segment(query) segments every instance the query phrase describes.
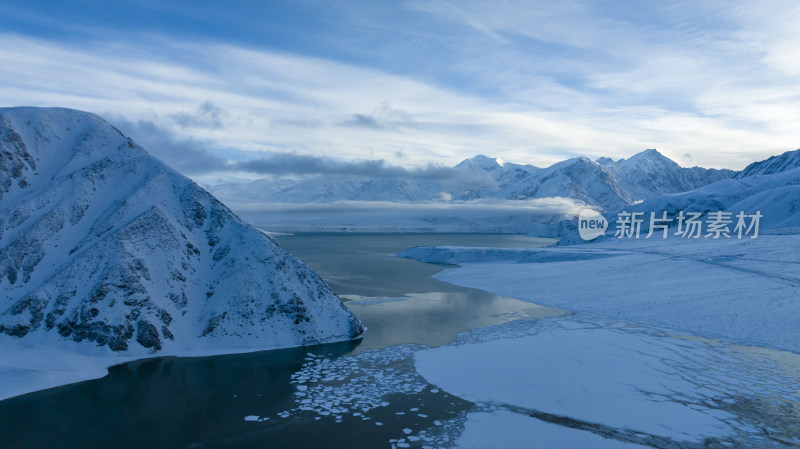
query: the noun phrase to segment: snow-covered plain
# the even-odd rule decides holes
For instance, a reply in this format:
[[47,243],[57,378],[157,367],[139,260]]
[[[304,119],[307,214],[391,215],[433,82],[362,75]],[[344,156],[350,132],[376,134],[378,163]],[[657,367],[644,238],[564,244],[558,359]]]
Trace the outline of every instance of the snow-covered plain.
[[791,351],[800,352],[800,334],[796,327],[800,319],[800,252],[800,234],[761,235],[757,238],[731,239],[612,239],[588,245],[520,250],[461,248],[414,248],[400,254],[420,261],[457,264],[462,267],[441,272],[434,276],[440,280],[554,307],[686,332],[696,335],[718,338]]
[[132,357],[119,357],[113,361],[106,357],[93,357],[70,351],[41,346],[32,346],[5,338],[0,348],[0,400],[31,392],[91,379],[101,378],[107,374],[107,367],[119,363],[132,360]]
[[[478,404],[478,409],[468,415],[459,447],[492,447],[501,441],[511,447],[551,448],[590,447],[627,447],[622,443],[656,447],[783,447],[800,442],[800,393],[797,388],[800,365],[787,365],[783,357],[789,354],[716,340],[699,339],[677,333],[579,314],[531,322],[523,320],[490,328],[478,329],[462,335],[453,344],[414,353],[416,369],[426,380],[449,393]],[[542,427],[542,434],[532,431]]]
[[[660,447],[793,447],[800,442],[800,332],[796,332],[800,314],[800,234],[762,235],[755,239],[610,239],[588,245],[528,249],[445,247],[412,248],[400,254],[420,261],[461,265],[435,274],[436,279],[578,313],[531,324],[521,321],[492,330],[476,330],[450,345],[418,352],[415,356],[417,370],[430,382],[458,397],[496,407],[469,415],[458,447],[482,447],[501,436],[521,447],[598,447],[626,443]],[[547,444],[547,429],[540,440],[531,429],[559,423],[559,444]],[[611,438],[615,441],[583,442],[582,438]]]

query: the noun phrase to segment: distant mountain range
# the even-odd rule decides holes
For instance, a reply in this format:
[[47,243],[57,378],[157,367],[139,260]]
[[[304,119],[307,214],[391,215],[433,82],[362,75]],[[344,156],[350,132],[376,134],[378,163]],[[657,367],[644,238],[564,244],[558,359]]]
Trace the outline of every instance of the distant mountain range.
[[304,263],[279,247],[270,237],[248,225],[202,188],[157,160],[96,115],[67,109],[0,108],[0,339],[23,339],[30,344],[56,347],[93,355],[120,353],[131,355],[160,353],[173,354],[195,351],[231,351],[254,350],[346,340],[362,334],[361,322],[347,310],[330,288]]
[[300,203],[326,203],[344,200],[403,202],[458,201],[482,199],[517,200],[557,197],[569,198],[607,211],[616,210],[631,204],[661,195],[695,189],[719,180],[733,177],[737,173],[731,170],[704,169],[699,167],[683,168],[656,150],[650,149],[618,162],[605,157],[594,161],[585,157],[572,158],[543,169],[530,165],[500,162],[495,158],[480,155],[465,160],[454,166],[452,179],[441,180],[419,179],[392,179],[349,176],[320,176],[297,181],[260,179],[251,183],[217,185],[209,187],[209,191],[225,201],[250,201]]
[[[710,213],[727,212],[731,221],[728,228],[732,232],[738,221],[736,217],[740,212],[749,215],[760,214],[759,232],[783,233],[800,233],[800,150],[794,150],[751,164],[730,178],[720,180],[693,190],[656,196],[645,201],[626,206],[622,209],[604,213],[609,222],[609,229],[604,238],[612,238],[618,226],[618,212],[639,213],[642,220],[640,238],[644,238],[649,229],[649,222],[652,212],[660,219],[665,211],[669,219],[670,232],[674,237],[677,226],[676,216],[682,211],[700,213],[699,220],[707,225]],[[585,243],[578,235],[575,217],[560,222],[558,233],[559,245]]]
[[723,211],[731,212],[734,216],[739,212],[754,213],[759,210],[763,215],[760,225],[761,229],[793,228],[800,227],[800,149],[751,164],[732,178],[721,180],[694,190],[661,196],[624,208],[630,212],[658,212],[665,211],[672,216],[682,210],[705,213]]

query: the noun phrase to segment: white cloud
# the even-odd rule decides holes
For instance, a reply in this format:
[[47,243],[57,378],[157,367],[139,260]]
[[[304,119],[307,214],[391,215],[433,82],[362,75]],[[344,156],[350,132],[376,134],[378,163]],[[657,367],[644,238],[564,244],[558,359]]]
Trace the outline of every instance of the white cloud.
[[428,1],[415,1],[407,2],[405,6],[410,9],[423,12],[434,14],[446,20],[451,20],[462,23],[468,26],[482,34],[500,43],[506,44],[508,41],[498,35],[484,24],[484,23],[475,16],[468,14],[463,10],[449,2],[444,0],[430,0]]
[[[773,2],[771,15],[747,4],[670,2],[622,11],[579,1],[530,3],[507,0],[486,8],[479,2],[409,4],[405,6],[443,26],[441,36],[426,28],[431,45],[450,50],[446,66],[408,72],[226,43],[196,43],[166,37],[136,36],[134,41],[102,39],[69,43],[0,33],[0,84],[6,104],[74,107],[135,122],[143,120],[159,124],[179,140],[198,139],[220,158],[245,159],[257,152],[289,152],[325,157],[384,160],[394,165],[451,164],[478,153],[544,166],[573,155],[625,157],[652,146],[682,162],[688,152],[694,165],[739,168],[754,160],[800,146],[800,90],[797,24],[799,8],[788,2]],[[452,26],[469,29],[468,33],[453,32]]]

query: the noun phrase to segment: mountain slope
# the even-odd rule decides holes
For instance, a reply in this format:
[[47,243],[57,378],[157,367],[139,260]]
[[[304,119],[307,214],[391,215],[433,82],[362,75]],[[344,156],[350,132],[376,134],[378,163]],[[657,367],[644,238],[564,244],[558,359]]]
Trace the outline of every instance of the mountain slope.
[[777,156],[773,156],[765,160],[756,162],[749,165],[735,176],[738,179],[755,175],[765,175],[778,173],[800,167],[800,150],[789,151]]
[[770,229],[800,226],[800,167],[788,171],[767,175],[753,175],[738,179],[725,179],[692,191],[658,197],[626,208],[630,212],[656,212],[667,211],[670,217],[682,210],[706,213],[720,211],[728,211],[734,215],[743,211],[749,214],[759,211],[764,215],[759,224],[761,229]]
[[173,353],[201,349],[263,349],[349,339],[362,334],[361,324],[314,272],[259,231],[245,224],[220,202],[186,178],[163,164],[94,114],[64,109],[0,108],[0,320],[0,335],[95,354],[113,351],[129,354]]
[[453,167],[458,176],[458,180],[450,184],[448,193],[453,198],[459,200],[469,200],[486,198],[505,199],[518,199],[520,187],[531,180],[535,173],[542,170],[532,165],[502,162],[495,158],[491,158],[484,155],[478,155],[462,161]]
[[535,175],[531,181],[520,185],[521,189],[516,198],[526,198],[563,197],[580,200],[587,204],[598,206],[606,210],[612,210],[622,207],[628,203],[628,196],[611,173],[599,164],[585,157],[581,157],[565,160],[543,170]]

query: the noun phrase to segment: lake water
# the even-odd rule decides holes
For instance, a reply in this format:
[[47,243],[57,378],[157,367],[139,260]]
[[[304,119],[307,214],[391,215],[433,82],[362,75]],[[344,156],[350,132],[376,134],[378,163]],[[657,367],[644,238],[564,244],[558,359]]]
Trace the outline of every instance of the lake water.
[[458,332],[522,318],[533,319],[558,315],[564,312],[437,281],[429,277],[445,267],[394,257],[395,253],[414,246],[451,245],[519,248],[541,246],[553,241],[513,235],[444,234],[305,234],[277,237],[278,242],[317,270],[369,329],[363,341],[235,355],[194,358],[154,358],[113,367],[105,378],[33,393],[0,402],[0,447],[4,448],[253,447],[389,447],[388,440],[422,428],[427,441],[446,445],[452,432],[447,421],[472,405],[429,385],[413,370],[413,352],[423,347],[447,344]]
[[345,234],[311,233],[276,237],[282,246],[302,259],[321,275],[369,329],[357,351],[413,342],[435,347],[450,342],[456,334],[471,329],[500,323],[519,318],[539,318],[564,313],[559,310],[481,291],[457,286],[433,279],[432,275],[448,267],[440,264],[421,263],[414,260],[394,257],[397,253],[415,246],[462,246],[524,248],[544,246],[555,241],[518,235],[476,234]]

